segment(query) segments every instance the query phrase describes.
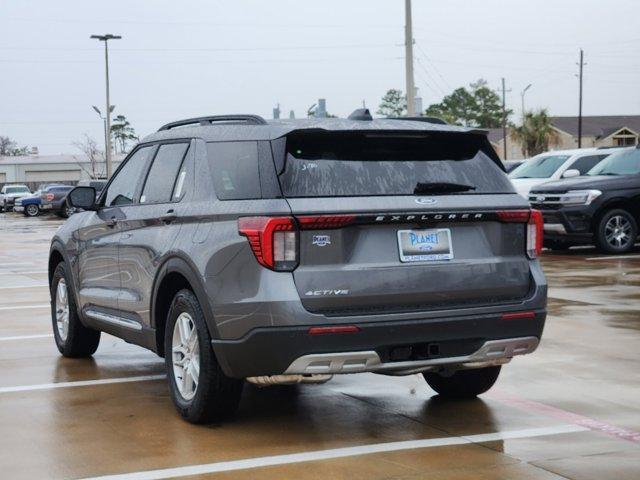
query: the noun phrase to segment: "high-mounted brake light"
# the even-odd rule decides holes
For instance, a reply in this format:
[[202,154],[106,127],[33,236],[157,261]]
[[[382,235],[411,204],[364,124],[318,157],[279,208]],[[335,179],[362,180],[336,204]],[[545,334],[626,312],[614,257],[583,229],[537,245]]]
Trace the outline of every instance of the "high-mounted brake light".
[[290,217],[243,217],[238,219],[238,229],[240,234],[247,237],[252,250],[258,262],[265,267],[278,271],[292,271],[298,264],[298,234],[294,219]]
[[541,254],[543,245],[543,218],[542,213],[538,210],[531,210],[531,214],[527,226],[527,254],[532,259],[536,258]]

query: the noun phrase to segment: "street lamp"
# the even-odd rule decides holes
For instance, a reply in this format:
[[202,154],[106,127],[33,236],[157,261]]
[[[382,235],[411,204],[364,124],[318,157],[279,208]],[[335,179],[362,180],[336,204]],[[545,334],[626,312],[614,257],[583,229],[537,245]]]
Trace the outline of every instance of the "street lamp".
[[106,122],[105,127],[107,132],[105,146],[106,152],[106,168],[107,178],[110,178],[112,172],[111,157],[110,113],[111,111],[110,103],[109,80],[108,46],[108,40],[115,40],[123,38],[120,36],[109,34],[104,35],[91,35],[90,38],[99,40],[104,42],[105,50],[105,66],[106,88]]
[[525,103],[524,98],[526,93],[530,88],[533,85],[529,83],[521,93],[522,109],[522,120],[524,124],[525,116]]
[[110,132],[108,132],[107,125],[107,119],[109,116],[113,111],[115,107],[115,106],[111,105],[109,111],[109,115],[107,115],[103,117],[101,112],[97,106],[92,106],[93,109],[99,116],[103,121],[104,127],[104,131],[105,153],[105,162],[106,160],[106,152],[108,148],[109,148],[107,144],[109,143],[108,137],[110,137]]

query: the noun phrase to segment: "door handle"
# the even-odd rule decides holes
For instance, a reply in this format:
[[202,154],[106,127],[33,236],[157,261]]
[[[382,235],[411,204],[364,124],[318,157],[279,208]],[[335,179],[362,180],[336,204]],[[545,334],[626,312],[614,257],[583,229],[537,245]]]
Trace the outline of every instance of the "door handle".
[[176,220],[177,216],[176,212],[172,209],[169,209],[165,214],[160,217],[160,219],[163,223],[168,224]]
[[112,228],[116,226],[118,222],[118,220],[115,216],[113,217],[112,217],[105,222],[107,226]]

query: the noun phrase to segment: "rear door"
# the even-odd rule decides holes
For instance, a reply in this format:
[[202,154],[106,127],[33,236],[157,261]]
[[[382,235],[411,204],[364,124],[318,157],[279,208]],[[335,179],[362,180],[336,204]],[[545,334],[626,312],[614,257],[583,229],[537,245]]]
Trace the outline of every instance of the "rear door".
[[293,274],[300,298],[308,310],[333,315],[385,313],[513,302],[523,298],[530,289],[529,264],[526,255],[526,229],[523,223],[504,222],[511,217],[497,212],[528,206],[516,193],[503,172],[479,147],[472,135],[394,135],[357,133],[333,134],[293,134],[287,140],[285,165],[279,177],[283,192],[301,226],[299,265]]

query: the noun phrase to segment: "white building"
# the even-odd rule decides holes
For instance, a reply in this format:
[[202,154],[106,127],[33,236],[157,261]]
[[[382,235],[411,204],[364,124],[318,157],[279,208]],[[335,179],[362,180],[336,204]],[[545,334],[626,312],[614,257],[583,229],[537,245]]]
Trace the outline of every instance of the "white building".
[[[104,161],[91,163],[84,154],[73,155],[69,154],[61,154],[58,155],[0,156],[0,185],[7,183],[23,183],[32,186],[43,183],[69,183],[74,184],[81,180],[106,177],[106,166]],[[115,155],[112,160],[114,171],[123,159],[123,155]]]

